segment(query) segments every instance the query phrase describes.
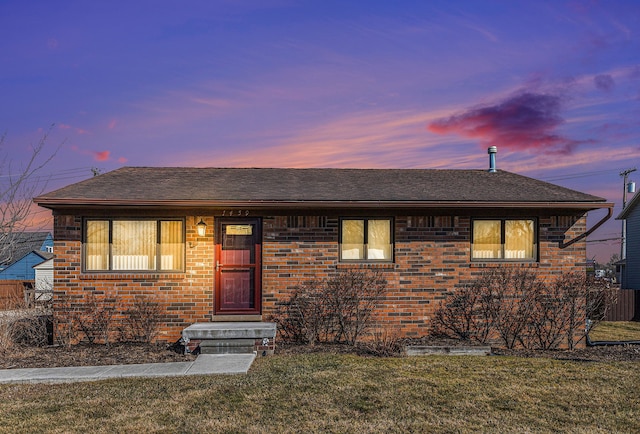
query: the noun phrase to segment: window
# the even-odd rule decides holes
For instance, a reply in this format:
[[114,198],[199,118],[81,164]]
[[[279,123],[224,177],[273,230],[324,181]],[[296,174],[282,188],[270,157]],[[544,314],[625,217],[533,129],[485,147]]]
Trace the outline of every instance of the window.
[[341,219],[341,232],[340,257],[342,261],[371,261],[392,262],[392,220],[388,218],[386,219]]
[[184,222],[180,220],[95,220],[85,221],[84,266],[85,271],[123,271],[184,270]]
[[537,249],[535,227],[535,221],[531,219],[497,219],[495,220],[474,220],[472,236],[472,259],[512,261],[532,261],[537,259]]

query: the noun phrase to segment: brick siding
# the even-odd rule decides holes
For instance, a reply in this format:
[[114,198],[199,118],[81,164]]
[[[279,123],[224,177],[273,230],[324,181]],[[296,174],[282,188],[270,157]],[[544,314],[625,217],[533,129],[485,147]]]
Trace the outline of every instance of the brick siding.
[[[375,318],[379,325],[391,328],[407,338],[427,334],[430,319],[438,303],[459,287],[471,281],[488,267],[509,266],[524,266],[534,268],[542,277],[551,278],[567,271],[584,272],[586,256],[585,242],[581,241],[561,250],[559,242],[569,240],[586,231],[586,216],[538,216],[539,262],[504,264],[470,261],[470,216],[415,216],[395,215],[394,220],[394,263],[362,264],[339,263],[339,216],[262,216],[263,233],[262,254],[262,318],[274,313],[278,302],[286,299],[296,285],[306,280],[330,276],[338,270],[351,268],[380,270],[388,281],[388,291]],[[202,216],[207,226],[207,235],[199,239],[195,226],[201,217],[186,216],[186,260],[184,273],[83,273],[81,265],[82,239],[82,218],[74,215],[55,215],[54,321],[57,335],[64,334],[64,325],[75,310],[82,309],[87,294],[117,301],[116,323],[123,321],[123,314],[137,296],[147,295],[161,303],[164,311],[158,341],[172,342],[178,339],[183,328],[193,323],[211,321],[213,315],[214,277],[214,216]]]

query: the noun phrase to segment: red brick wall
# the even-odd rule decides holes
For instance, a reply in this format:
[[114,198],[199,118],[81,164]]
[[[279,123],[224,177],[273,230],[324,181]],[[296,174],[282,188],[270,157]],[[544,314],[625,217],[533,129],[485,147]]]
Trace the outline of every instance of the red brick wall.
[[338,269],[358,268],[379,270],[386,276],[388,289],[386,297],[376,319],[379,324],[394,328],[403,336],[410,337],[421,336],[428,332],[430,318],[438,304],[450,292],[479,276],[486,267],[511,266],[523,266],[532,268],[544,278],[549,278],[567,271],[583,272],[585,268],[586,250],[584,240],[564,249],[559,248],[559,241],[567,241],[586,231],[586,218],[575,219],[568,217],[539,217],[539,262],[529,263],[500,264],[489,262],[470,262],[470,217],[434,216],[428,220],[431,227],[424,227],[426,217],[395,216],[394,264],[341,264],[338,260],[338,218],[328,218],[327,227],[287,228],[287,217],[264,218],[263,267],[263,315],[274,313],[277,301],[285,299],[294,287],[303,281],[317,277],[328,277]]
[[[262,312],[265,318],[274,312],[277,302],[286,298],[297,284],[309,279],[327,277],[339,269],[354,268],[370,268],[382,271],[388,280],[388,292],[376,319],[380,324],[392,327],[405,336],[419,336],[427,332],[430,318],[440,300],[481,273],[485,267],[501,266],[490,262],[470,262],[470,217],[433,216],[429,217],[395,216],[395,259],[393,264],[358,265],[338,263],[338,217],[306,217],[297,220],[305,223],[291,225],[291,216],[263,217],[262,272]],[[213,314],[214,258],[213,216],[203,217],[207,225],[207,236],[198,239],[194,225],[201,217],[186,217],[186,273],[117,273],[81,273],[82,218],[69,215],[56,215],[55,220],[54,316],[57,334],[63,334],[65,322],[74,310],[82,309],[83,298],[90,293],[116,300],[119,312],[126,310],[136,295],[151,295],[164,306],[163,323],[158,339],[169,343],[178,339],[183,328],[193,323],[210,321]],[[562,250],[558,242],[570,240],[586,230],[586,218],[553,217],[539,217],[539,262],[516,264],[533,268],[545,277],[552,277],[564,271],[584,271],[586,256],[584,240]]]
[[207,235],[201,239],[197,236],[194,217],[186,217],[186,273],[85,273],[81,273],[81,259],[82,219],[78,217],[60,215],[55,217],[54,236],[55,267],[54,272],[54,320],[57,334],[61,337],[64,333],[64,323],[69,320],[73,312],[82,310],[85,297],[92,293],[99,298],[106,297],[116,302],[118,313],[116,317],[117,322],[122,319],[122,312],[127,310],[136,296],[150,296],[162,306],[162,326],[157,337],[157,341],[174,342],[179,338],[182,329],[195,322],[206,322],[211,320],[213,301],[213,266],[214,262],[213,217],[204,217],[207,227]]

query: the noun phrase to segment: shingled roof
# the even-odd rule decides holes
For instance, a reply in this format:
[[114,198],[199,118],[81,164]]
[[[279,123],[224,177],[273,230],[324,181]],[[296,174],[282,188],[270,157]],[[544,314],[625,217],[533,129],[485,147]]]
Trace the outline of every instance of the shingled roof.
[[50,208],[99,205],[104,206],[160,205],[173,206],[229,206],[236,205],[262,207],[282,205],[327,206],[361,205],[372,204],[394,206],[404,205],[419,206],[474,206],[485,205],[550,207],[557,206],[593,209],[605,207],[605,199],[501,170],[494,173],[482,170],[388,169],[292,169],[260,168],[196,168],[174,167],[125,167],[48,193],[33,199],[39,205]]
[[0,267],[5,268],[10,265],[21,259],[32,251],[44,258],[48,258],[48,254],[42,250],[45,242],[50,235],[50,232],[19,232],[9,234],[4,241],[4,245],[0,246],[0,250],[7,254],[7,260],[0,264]]

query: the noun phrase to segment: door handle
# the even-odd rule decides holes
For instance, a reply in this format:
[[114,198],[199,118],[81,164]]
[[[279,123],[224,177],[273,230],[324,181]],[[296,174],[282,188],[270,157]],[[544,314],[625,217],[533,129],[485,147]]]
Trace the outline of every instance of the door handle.
[[219,261],[216,261],[216,272],[218,272],[222,264],[221,265]]

